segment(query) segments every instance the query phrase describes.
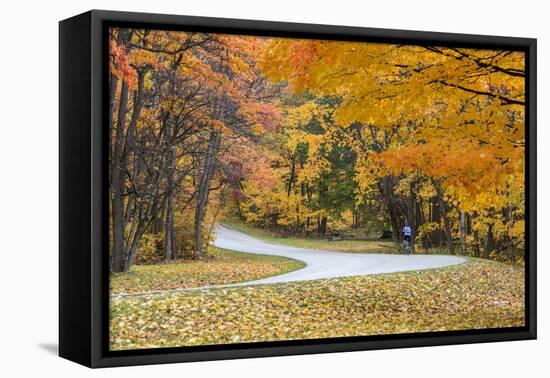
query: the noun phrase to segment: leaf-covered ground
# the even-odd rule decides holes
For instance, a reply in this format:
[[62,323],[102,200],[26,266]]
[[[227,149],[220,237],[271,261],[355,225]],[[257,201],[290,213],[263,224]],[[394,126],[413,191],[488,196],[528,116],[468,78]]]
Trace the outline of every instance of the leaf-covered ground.
[[522,326],[524,322],[524,274],[522,268],[484,260],[474,260],[464,264],[435,270],[269,285],[203,290],[170,294],[141,296],[111,299],[111,346],[113,350],[177,346],[235,343],[401,333]]
[[111,294],[132,293],[190,288],[215,285],[220,285],[247,281],[285,273],[305,267],[302,262],[282,257],[242,253],[214,248],[210,248],[211,260],[201,261],[178,261],[169,264],[133,266],[130,272],[113,274],[110,280]]

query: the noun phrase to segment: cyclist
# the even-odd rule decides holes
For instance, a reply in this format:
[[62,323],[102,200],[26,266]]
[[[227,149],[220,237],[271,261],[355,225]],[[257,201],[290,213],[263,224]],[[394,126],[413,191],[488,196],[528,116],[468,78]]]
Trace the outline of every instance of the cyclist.
[[405,226],[403,227],[402,232],[403,239],[406,244],[406,250],[409,250],[407,249],[412,248],[412,239],[411,241],[412,233],[412,229],[408,224],[408,222],[405,222]]

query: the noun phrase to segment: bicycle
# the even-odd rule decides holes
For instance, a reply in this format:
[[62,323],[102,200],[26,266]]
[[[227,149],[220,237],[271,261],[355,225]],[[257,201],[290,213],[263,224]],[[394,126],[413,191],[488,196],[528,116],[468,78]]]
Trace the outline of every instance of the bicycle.
[[409,239],[404,239],[403,244],[404,242],[404,254],[409,255],[412,253],[412,246]]

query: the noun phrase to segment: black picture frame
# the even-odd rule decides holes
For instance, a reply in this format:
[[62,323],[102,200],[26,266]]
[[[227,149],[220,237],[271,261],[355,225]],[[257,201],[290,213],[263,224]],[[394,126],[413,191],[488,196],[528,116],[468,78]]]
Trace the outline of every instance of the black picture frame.
[[[60,202],[59,248],[59,356],[90,367],[102,367],[289,355],[488,342],[536,339],[536,39],[364,28],[153,14],[93,10],[60,22],[59,85]],[[221,33],[395,43],[448,45],[464,47],[520,50],[526,53],[526,229],[526,326],[517,328],[491,329],[290,341],[119,351],[108,351],[108,206],[107,153],[108,143],[106,102],[108,97],[107,30],[109,26],[137,27],[170,30],[198,30]]]

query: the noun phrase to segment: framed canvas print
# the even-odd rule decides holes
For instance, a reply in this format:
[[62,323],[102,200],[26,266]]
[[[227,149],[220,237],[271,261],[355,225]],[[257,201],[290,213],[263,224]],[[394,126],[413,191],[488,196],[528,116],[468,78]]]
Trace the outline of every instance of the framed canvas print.
[[102,11],[92,11],[60,22],[60,356],[91,367],[99,367],[528,339],[536,338],[536,184],[535,179],[536,43],[534,39],[391,30]]

